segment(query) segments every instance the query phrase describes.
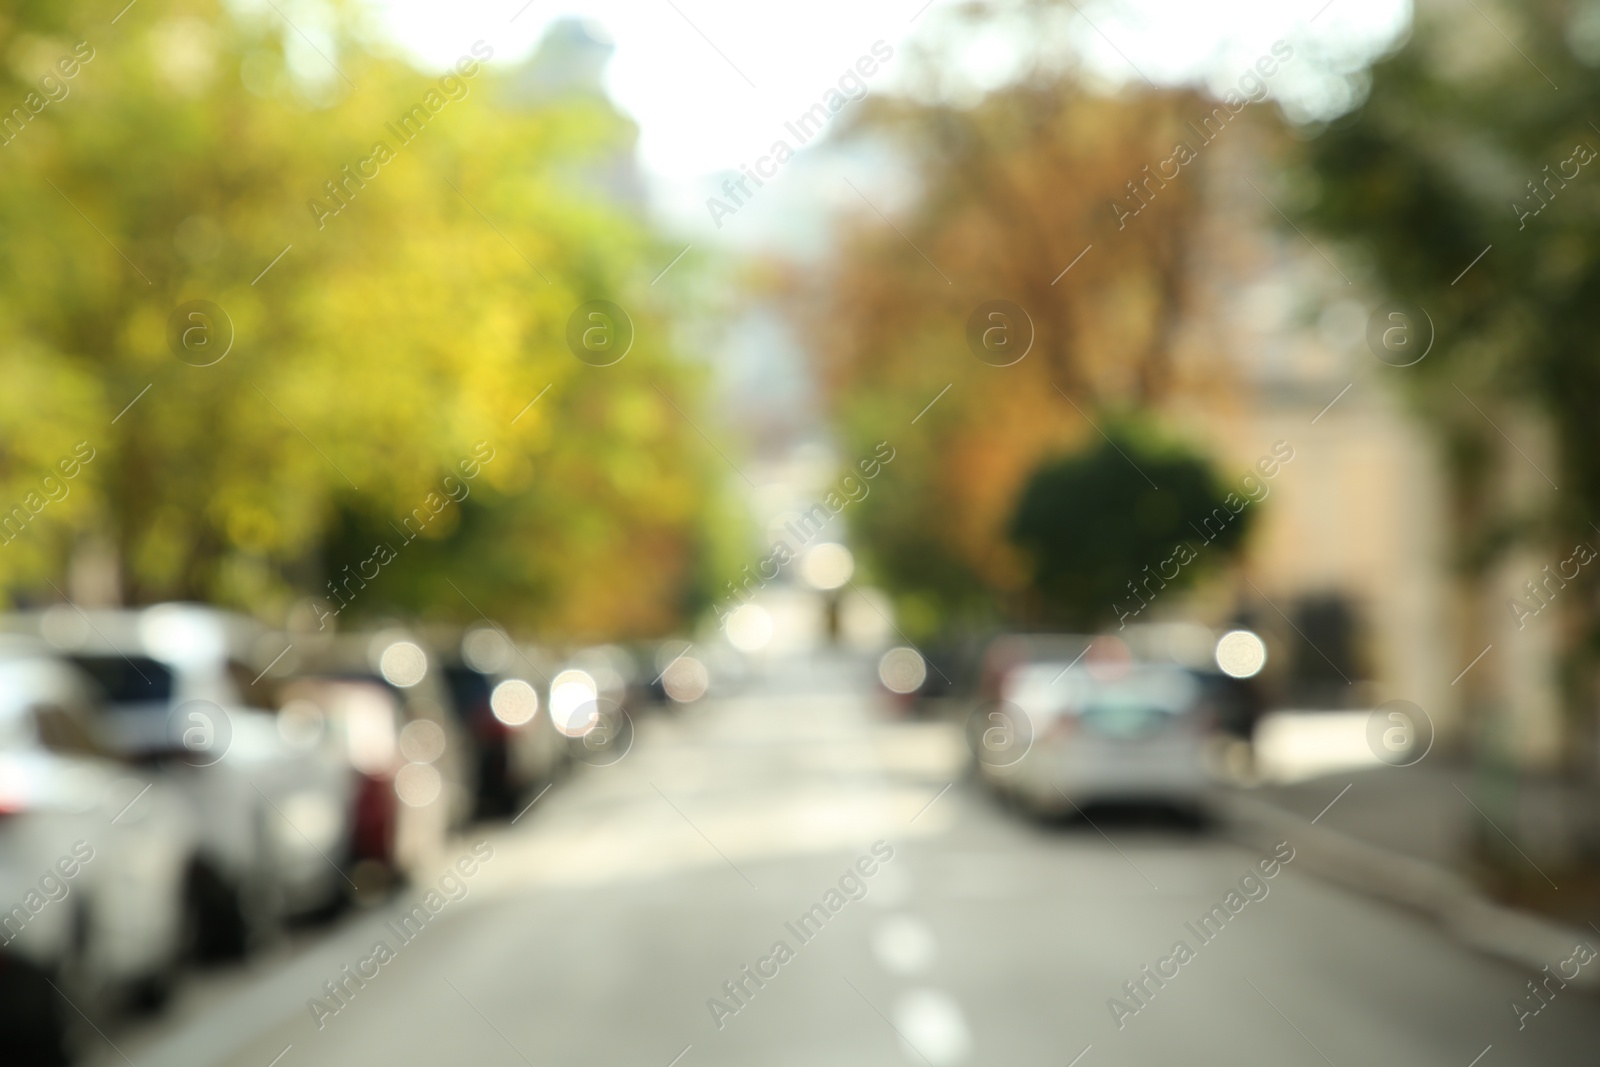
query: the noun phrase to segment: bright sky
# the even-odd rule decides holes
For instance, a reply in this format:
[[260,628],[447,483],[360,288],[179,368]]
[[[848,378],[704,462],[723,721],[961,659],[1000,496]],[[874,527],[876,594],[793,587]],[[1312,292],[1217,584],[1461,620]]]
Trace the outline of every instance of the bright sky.
[[[782,132],[783,123],[818,101],[844,70],[881,40],[901,53],[911,35],[937,31],[943,0],[602,0],[367,0],[381,11],[395,37],[426,65],[443,67],[481,37],[502,61],[524,57],[553,19],[574,13],[600,22],[617,42],[609,77],[611,94],[640,124],[644,168],[668,182],[681,182],[755,160]],[[1409,20],[1410,0],[1075,0],[1080,11],[1062,32],[1083,43],[1092,68],[1112,83],[1148,78],[1163,83],[1200,78],[1221,89],[1281,37],[1294,43],[1304,62],[1289,66],[1272,87],[1313,112],[1348,90],[1327,71],[1356,70],[1400,33]],[[1015,44],[1003,38],[965,40],[961,68],[978,85],[1005,69]],[[871,89],[894,87],[900,68],[893,59],[870,81]]]

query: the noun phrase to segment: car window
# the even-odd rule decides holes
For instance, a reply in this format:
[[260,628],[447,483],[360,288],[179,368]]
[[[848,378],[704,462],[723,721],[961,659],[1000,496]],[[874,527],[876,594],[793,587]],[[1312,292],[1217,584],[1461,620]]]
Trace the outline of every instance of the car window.
[[173,689],[173,673],[167,666],[152,658],[144,656],[96,655],[73,656],[73,662],[90,676],[112,706],[170,701]]
[[1128,707],[1142,707],[1173,714],[1188,710],[1199,696],[1199,684],[1189,672],[1163,667],[1136,667],[1120,678],[1096,680],[1087,668],[1067,662],[1029,665],[1016,671],[1005,690],[1005,698],[1036,717],[1048,717],[1068,712],[1081,712],[1090,708],[1110,709]]

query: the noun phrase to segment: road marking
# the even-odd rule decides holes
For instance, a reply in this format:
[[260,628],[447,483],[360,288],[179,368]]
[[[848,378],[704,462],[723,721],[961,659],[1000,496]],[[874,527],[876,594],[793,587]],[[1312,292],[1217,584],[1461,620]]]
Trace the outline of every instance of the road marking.
[[917,1053],[929,1067],[933,1067],[932,1063],[900,1030],[889,1018],[885,1015],[846,977],[840,976],[868,1005],[896,1034],[906,1046]]
[[971,1032],[959,1005],[952,996],[942,990],[924,988],[910,990],[900,997],[895,1007],[895,1016],[901,1030],[916,1037],[915,1050],[925,1058],[929,1053],[939,1064],[953,1064],[965,1060],[970,1053],[972,1042]]
[[888,917],[878,923],[870,937],[870,947],[879,964],[887,971],[901,976],[912,976],[926,972],[932,965],[938,953],[937,940],[932,930],[923,921],[909,914],[896,914]]

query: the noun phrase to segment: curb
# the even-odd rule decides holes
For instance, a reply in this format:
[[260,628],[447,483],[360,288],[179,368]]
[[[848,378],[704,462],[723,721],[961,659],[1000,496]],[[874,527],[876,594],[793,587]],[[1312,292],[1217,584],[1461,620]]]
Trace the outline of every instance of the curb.
[[[1267,802],[1236,793],[1226,793],[1216,799],[1227,833],[1257,848],[1267,848],[1287,838],[1297,850],[1297,865],[1333,882],[1428,916],[1459,942],[1486,954],[1538,971],[1569,957],[1575,944],[1592,939],[1590,934],[1531,913],[1506,907],[1491,901],[1466,879],[1452,871],[1313,824]],[[1567,983],[1577,988],[1600,992],[1600,968],[1587,968]]]

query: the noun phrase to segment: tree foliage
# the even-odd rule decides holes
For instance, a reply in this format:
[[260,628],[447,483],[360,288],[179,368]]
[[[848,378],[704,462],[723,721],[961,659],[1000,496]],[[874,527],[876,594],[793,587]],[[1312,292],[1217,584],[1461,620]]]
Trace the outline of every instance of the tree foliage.
[[1090,631],[1143,614],[1144,607],[1193,585],[1197,578],[1237,552],[1254,515],[1244,497],[1224,491],[1206,460],[1191,452],[1145,446],[1135,435],[1119,432],[1086,451],[1045,462],[1025,482],[1008,533],[1029,557],[1031,605],[1037,619]]
[[[1463,586],[1462,650],[1482,648],[1487,620],[1507,607],[1488,595],[1486,575],[1506,547],[1530,535],[1542,552],[1591,538],[1600,503],[1600,445],[1593,413],[1600,404],[1600,301],[1600,173],[1593,162],[1600,143],[1594,119],[1600,104],[1600,9],[1593,4],[1540,0],[1522,5],[1490,5],[1487,15],[1509,38],[1503,39],[1480,17],[1422,7],[1408,42],[1372,70],[1370,93],[1358,108],[1305,141],[1292,184],[1298,220],[1310,231],[1333,236],[1369,266],[1382,296],[1422,307],[1435,332],[1433,348],[1419,364],[1386,372],[1437,432],[1449,464],[1457,571]],[[1552,430],[1557,458],[1532,464],[1533,443],[1507,449],[1501,434],[1519,411],[1537,413]],[[1578,646],[1600,638],[1593,598],[1567,592],[1560,606]],[[1503,493],[1507,481],[1543,487],[1549,480],[1551,506],[1532,509]],[[1591,672],[1568,671],[1568,703],[1575,711],[1592,705]],[[1592,574],[1578,580],[1592,589]]]
[[[190,0],[109,13],[39,1],[0,17],[0,109],[21,106],[80,40],[92,55],[0,149],[0,368],[0,509],[19,502],[79,440],[97,452],[60,503],[51,503],[0,549],[0,584],[13,598],[51,597],[71,559],[97,544],[116,561],[127,599],[210,598],[280,614],[295,595],[320,591],[387,541],[396,558],[350,599],[352,614],[424,609],[472,618],[478,609],[554,631],[640,632],[673,626],[700,553],[699,514],[708,490],[703,448],[666,398],[692,411],[701,376],[674,353],[647,283],[673,251],[589,177],[629,161],[636,131],[605,99],[587,94],[535,98],[479,60],[493,47],[461,41],[464,64],[451,73],[423,73],[369,43],[375,35],[342,5],[294,9],[322,46],[314,51],[275,8]],[[627,307],[636,338],[622,363],[600,368],[576,359],[565,342],[569,315],[596,297]],[[205,326],[234,340],[225,359],[205,367],[176,359],[167,335],[174,308],[200,298],[221,307],[227,321]],[[479,441],[493,451],[461,501],[450,499]],[[421,507],[430,520],[415,541],[402,539],[405,518]]]
[[[799,307],[813,346],[823,357],[830,397],[849,452],[888,436],[900,453],[894,470],[853,520],[876,574],[889,586],[912,633],[987,613],[1027,584],[1027,569],[1007,540],[1006,528],[1023,481],[1043,457],[1087,445],[1095,411],[1161,407],[1178,387],[1171,357],[1173,336],[1187,307],[1190,258],[1209,158],[1194,160],[1174,181],[1149,181],[1147,170],[1172,155],[1175,142],[1193,138],[1185,120],[1208,111],[1197,94],[1173,91],[1104,96],[1085,90],[1070,66],[1058,62],[975,99],[939,97],[868,101],[849,136],[857,148],[886,155],[905,180],[853,211],[841,249],[821,291],[808,292]],[[969,323],[980,304],[1010,300],[1026,314],[1016,325],[1033,340],[1024,357],[1009,366],[978,358],[967,339]],[[1129,186],[1137,181],[1147,204],[1138,217],[1120,217],[1112,203],[1137,203]]]

